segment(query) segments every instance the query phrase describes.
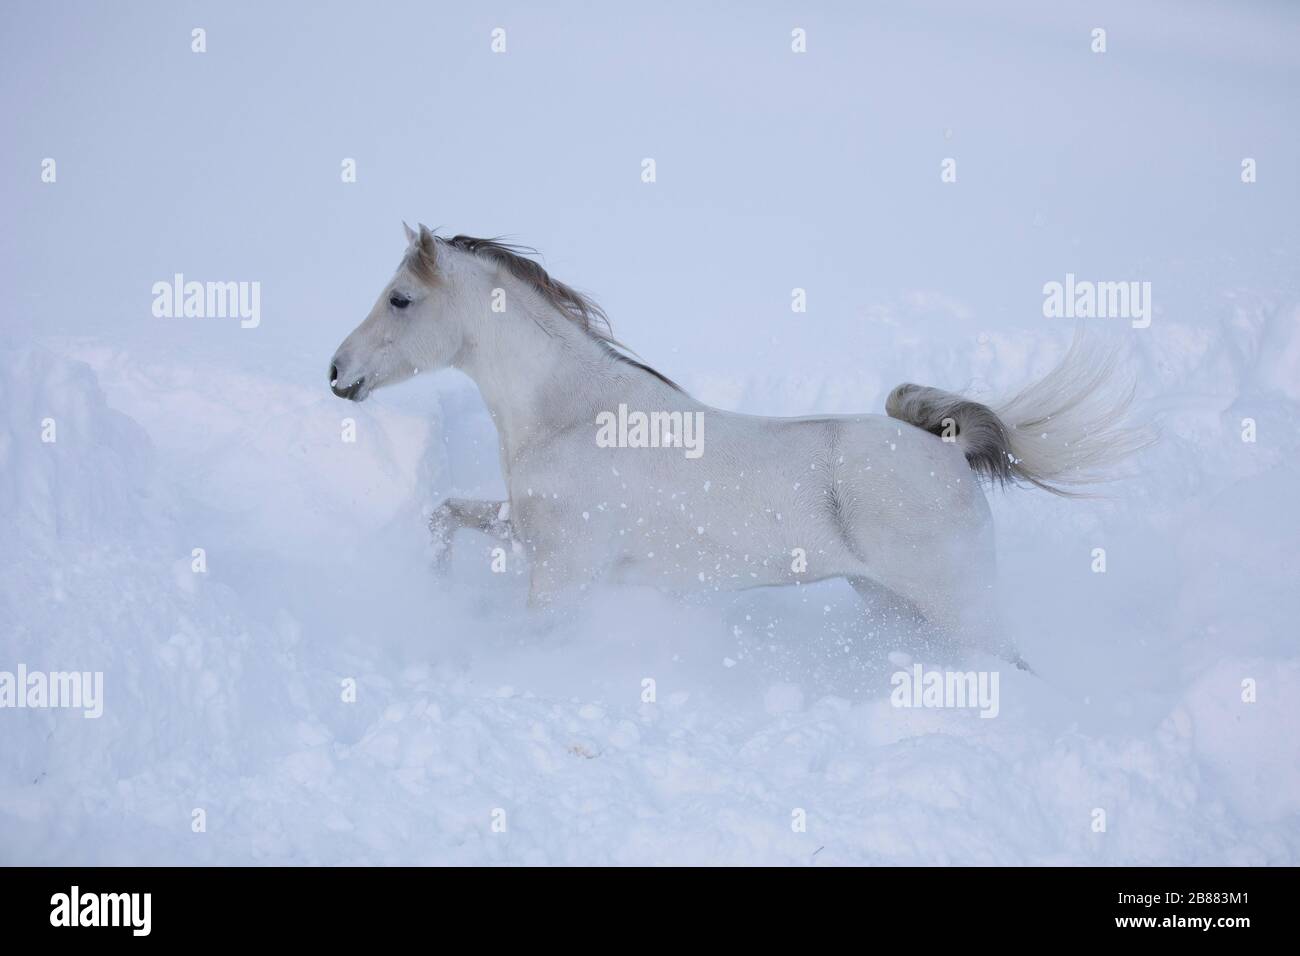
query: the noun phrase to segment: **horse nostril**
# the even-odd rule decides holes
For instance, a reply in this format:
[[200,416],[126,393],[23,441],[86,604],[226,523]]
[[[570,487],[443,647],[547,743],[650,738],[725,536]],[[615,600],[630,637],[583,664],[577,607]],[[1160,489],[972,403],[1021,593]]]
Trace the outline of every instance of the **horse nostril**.
[[345,385],[339,380],[337,371],[332,365],[331,370],[331,381],[330,386],[333,393],[338,397],[356,401],[365,381],[364,376],[355,380],[351,384]]
[[331,363],[329,371],[329,383],[332,389],[336,383],[338,378],[337,366],[333,363]]

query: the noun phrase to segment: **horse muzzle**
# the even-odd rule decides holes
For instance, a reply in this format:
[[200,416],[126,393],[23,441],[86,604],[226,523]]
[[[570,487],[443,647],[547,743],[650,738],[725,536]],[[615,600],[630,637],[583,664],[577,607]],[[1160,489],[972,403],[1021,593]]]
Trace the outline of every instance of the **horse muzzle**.
[[358,378],[350,384],[344,386],[340,381],[336,364],[332,363],[330,367],[330,387],[334,394],[339,397],[354,401],[362,401],[367,393],[365,389],[366,380],[364,376]]

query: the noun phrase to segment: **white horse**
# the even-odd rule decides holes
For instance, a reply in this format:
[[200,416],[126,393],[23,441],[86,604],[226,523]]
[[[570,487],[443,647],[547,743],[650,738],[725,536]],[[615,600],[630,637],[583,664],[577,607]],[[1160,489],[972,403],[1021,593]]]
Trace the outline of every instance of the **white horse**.
[[1076,344],[1059,367],[997,410],[934,388],[902,384],[889,395],[885,415],[767,418],[723,411],[699,403],[663,375],[630,357],[612,337],[603,312],[588,299],[555,279],[518,249],[492,240],[437,237],[422,225],[417,233],[406,226],[408,250],[368,316],[343,342],[331,361],[330,384],[335,394],[354,401],[418,373],[454,365],[475,380],[496,425],[507,501],[446,500],[434,514],[430,526],[445,555],[457,528],[476,528],[520,545],[529,556],[530,604],[546,605],[604,579],[651,584],[672,592],[757,587],[845,577],[866,599],[901,598],[940,632],[1024,665],[997,625],[992,592],[995,565],[990,512],[980,483],[1028,483],[1060,494],[1109,476],[1110,466],[1144,444],[1144,433],[1119,426],[1128,400],[1105,388],[1114,359],[1089,355]]

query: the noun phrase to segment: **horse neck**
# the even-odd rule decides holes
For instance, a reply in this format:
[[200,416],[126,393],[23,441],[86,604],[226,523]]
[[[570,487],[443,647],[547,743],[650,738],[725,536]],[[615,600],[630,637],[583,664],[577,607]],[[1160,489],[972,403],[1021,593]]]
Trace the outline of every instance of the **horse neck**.
[[596,413],[614,409],[633,392],[647,402],[646,390],[663,384],[652,376],[619,362],[600,342],[536,296],[521,290],[507,289],[508,300],[523,314],[491,317],[472,323],[475,330],[455,364],[475,381],[498,430],[503,462],[507,469],[523,450],[569,429],[591,426],[594,441]]

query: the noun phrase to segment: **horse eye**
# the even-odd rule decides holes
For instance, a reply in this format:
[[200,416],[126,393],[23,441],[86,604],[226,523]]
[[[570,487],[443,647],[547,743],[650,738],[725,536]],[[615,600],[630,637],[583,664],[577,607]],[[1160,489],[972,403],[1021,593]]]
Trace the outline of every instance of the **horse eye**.
[[397,309],[404,309],[409,305],[411,300],[395,293],[390,298],[390,305]]

